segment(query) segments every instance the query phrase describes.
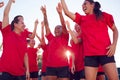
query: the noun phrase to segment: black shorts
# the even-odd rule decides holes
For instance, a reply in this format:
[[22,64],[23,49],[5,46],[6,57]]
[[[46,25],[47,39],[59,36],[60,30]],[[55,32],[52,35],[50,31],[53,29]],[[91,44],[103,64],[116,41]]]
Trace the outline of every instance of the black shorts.
[[103,72],[99,72],[98,71],[97,76],[104,75],[106,74]]
[[98,67],[99,65],[103,65],[109,63],[115,63],[115,61],[114,56],[110,57],[109,58],[106,54],[105,56],[85,56],[85,66],[87,66]]
[[66,67],[56,67],[58,68],[51,67],[47,67],[46,70],[46,76],[57,76],[59,78],[69,78],[70,76],[70,71],[68,66],[64,66]]
[[76,80],[85,79],[85,71],[83,70],[79,71],[74,73],[74,79]]
[[38,72],[37,71],[35,72],[30,72],[30,78],[38,78]]
[[26,80],[26,76],[24,75],[20,76],[16,76],[12,75],[11,74],[6,72],[2,72],[1,74],[0,72],[0,80]]
[[41,75],[42,76],[46,76],[46,72],[42,72]]

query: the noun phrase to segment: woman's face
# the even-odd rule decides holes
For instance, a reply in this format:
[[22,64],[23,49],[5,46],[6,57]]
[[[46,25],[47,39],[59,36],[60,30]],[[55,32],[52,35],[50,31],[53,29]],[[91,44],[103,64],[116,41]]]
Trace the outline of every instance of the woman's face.
[[56,36],[60,36],[62,33],[62,26],[58,26],[60,25],[56,26],[54,31],[55,35]]
[[35,40],[34,39],[30,39],[30,44],[29,42],[30,47],[34,47],[35,43]]
[[82,8],[84,12],[86,15],[93,14],[94,4],[95,3],[90,3],[90,2],[85,0],[82,6]]
[[20,31],[21,32],[23,32],[25,27],[24,21],[23,17],[18,17],[18,21],[19,19],[18,23],[13,23],[16,25],[14,25],[16,29]]

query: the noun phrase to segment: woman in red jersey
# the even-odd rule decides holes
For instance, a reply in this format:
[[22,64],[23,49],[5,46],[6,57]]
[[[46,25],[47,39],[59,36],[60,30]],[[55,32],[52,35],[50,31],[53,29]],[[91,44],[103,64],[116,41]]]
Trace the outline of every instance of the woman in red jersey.
[[66,23],[70,34],[72,38],[72,40],[70,41],[72,48],[74,52],[75,58],[75,71],[73,77],[75,80],[85,80],[84,66],[84,57],[83,50],[83,46],[81,38],[81,30],[79,25],[77,24],[76,23],[74,27],[75,31],[72,31],[70,27],[70,23],[67,21]]
[[48,53],[47,48],[48,50],[48,44],[46,44],[44,36],[45,36],[44,33],[44,21],[42,21],[41,24],[42,25],[41,28],[41,38],[38,36],[37,36],[40,42],[40,45],[43,51],[42,54],[42,64],[41,75],[41,79],[43,80],[47,80],[46,74],[46,70],[47,60]]
[[[30,80],[38,80],[38,69],[37,58],[37,54],[38,50],[40,47],[39,46],[35,48],[34,49],[35,44],[35,40],[33,39],[28,39],[30,40],[26,40],[28,41],[28,46],[30,47],[27,47],[28,58],[29,64]],[[37,19],[35,22],[37,26],[39,22],[38,21]]]
[[[33,35],[23,28],[25,28],[25,26],[23,16],[19,15],[15,17],[13,21],[12,21],[10,25],[9,22],[9,14],[11,7],[12,3],[16,1],[14,0],[9,0],[5,8],[3,17],[2,26],[2,30],[1,30],[3,38],[3,51],[0,61],[1,65],[0,68],[1,73],[2,71],[1,78],[0,80],[26,80],[26,78],[29,78],[29,70],[28,61],[27,48],[27,44],[26,40],[27,36],[29,38],[34,38],[35,34],[34,32]],[[32,31],[35,32],[37,30]],[[37,26],[36,24],[35,26]]]
[[[108,78],[108,79],[113,80],[118,80],[118,73],[116,67],[114,56],[117,42],[118,38],[118,31],[115,25],[112,15],[109,14],[105,12],[102,12],[100,9],[101,6],[100,6],[99,2],[95,2],[92,0],[85,0],[82,6],[82,8],[84,12],[86,15],[82,15],[78,13],[72,13],[69,11],[65,2],[65,0],[61,0],[61,1],[63,8],[65,14],[75,22],[79,24],[81,26],[83,43],[84,47],[85,63],[85,74],[86,80],[96,80],[96,78],[98,67],[101,64]],[[108,25],[113,32],[113,42],[111,43],[109,36],[108,29]]]
[[48,48],[48,53],[47,66],[46,71],[47,79],[50,80],[58,80],[56,79],[63,80],[69,80],[69,76],[70,72],[69,71],[69,67],[66,54],[65,54],[67,50],[66,49],[68,45],[69,35],[66,28],[64,19],[62,13],[62,7],[60,3],[59,3],[56,9],[57,9],[57,11],[59,15],[62,26],[60,25],[58,25],[56,26],[54,31],[55,35],[54,37],[49,28],[49,27],[47,19],[46,9],[45,7],[41,7],[42,13],[43,13],[45,26],[46,32],[46,36],[48,40],[49,45]]

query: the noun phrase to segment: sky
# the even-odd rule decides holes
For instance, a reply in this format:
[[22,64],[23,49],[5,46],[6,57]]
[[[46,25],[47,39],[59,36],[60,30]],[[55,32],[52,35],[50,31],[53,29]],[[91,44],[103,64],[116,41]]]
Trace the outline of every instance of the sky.
[[[24,17],[24,19],[26,26],[29,30],[29,31],[33,31],[34,25],[35,20],[37,19],[39,20],[39,24],[37,30],[38,35],[40,36],[41,34],[40,35],[41,25],[41,21],[43,21],[43,17],[42,13],[40,9],[40,7],[46,5],[47,12],[49,25],[52,32],[53,34],[54,28],[55,26],[59,24],[60,24],[60,22],[58,14],[56,10],[56,8],[57,4],[61,1],[59,0],[16,0],[14,4],[12,5],[11,10],[9,15],[10,17],[10,22],[11,22],[13,18],[17,15],[23,15]],[[120,8],[119,10],[120,6],[120,0],[94,0],[100,2],[101,6],[101,10],[111,14],[113,15],[116,26],[120,34]],[[84,14],[82,10],[82,7],[81,7],[84,0],[65,0],[65,1],[67,5],[69,10],[74,13],[77,12],[81,13],[79,14]],[[118,39],[118,43],[116,49],[115,58],[117,67],[120,67],[120,61],[119,63],[120,59],[120,36]],[[4,8],[8,1],[9,0],[0,0],[0,2],[3,1],[4,1],[5,4],[3,8],[0,9],[0,21],[2,20],[3,12]],[[64,15],[64,13],[63,13],[65,20],[66,20],[70,21],[71,27],[73,30],[74,22],[69,19],[69,18]],[[110,29],[109,32],[111,40],[112,42],[112,32]],[[2,37],[0,33],[0,45],[2,42]],[[39,42],[36,38],[36,44],[40,43]]]

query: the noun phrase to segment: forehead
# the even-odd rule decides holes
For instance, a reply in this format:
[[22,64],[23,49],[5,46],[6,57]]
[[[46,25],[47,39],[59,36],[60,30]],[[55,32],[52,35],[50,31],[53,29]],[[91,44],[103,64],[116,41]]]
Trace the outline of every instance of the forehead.
[[55,28],[55,29],[59,29],[63,27],[59,25],[58,24]]
[[83,5],[90,3],[88,0],[85,0],[83,3]]
[[23,20],[25,19],[21,16],[17,18],[19,19],[17,20]]

